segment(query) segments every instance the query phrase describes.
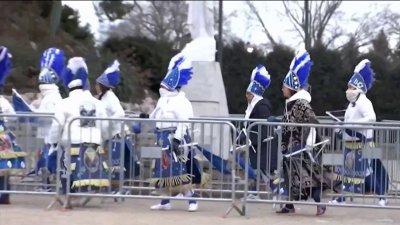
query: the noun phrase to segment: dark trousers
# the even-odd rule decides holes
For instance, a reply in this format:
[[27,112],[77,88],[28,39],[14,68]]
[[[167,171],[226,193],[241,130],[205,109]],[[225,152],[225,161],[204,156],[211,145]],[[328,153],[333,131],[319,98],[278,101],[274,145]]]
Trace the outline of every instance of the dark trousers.
[[[0,176],[0,190],[9,190],[10,188],[9,180],[7,176]],[[9,202],[9,194],[5,194],[1,193],[0,196],[0,203],[5,203]]]

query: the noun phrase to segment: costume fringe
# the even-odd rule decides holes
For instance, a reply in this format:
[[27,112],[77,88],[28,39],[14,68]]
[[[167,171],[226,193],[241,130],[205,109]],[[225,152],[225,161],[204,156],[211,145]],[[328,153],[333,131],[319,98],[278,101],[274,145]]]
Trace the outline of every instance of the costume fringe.
[[109,187],[111,185],[109,180],[107,179],[86,179],[84,180],[80,180],[74,181],[71,188],[77,188],[87,186],[104,187]]
[[0,169],[0,176],[24,176],[26,174],[26,170],[24,169]]
[[365,182],[364,178],[358,178],[350,177],[346,177],[341,175],[337,175],[336,173],[336,180],[338,181],[342,181],[346,183],[357,184],[363,184]]
[[374,142],[363,143],[361,142],[345,142],[345,148],[352,150],[361,150],[365,148],[375,148],[375,146],[376,146]]
[[7,159],[22,158],[27,156],[27,153],[23,152],[6,151],[2,152],[0,152],[0,159]]
[[173,187],[181,185],[184,183],[186,183],[191,182],[193,175],[189,174],[183,174],[183,175],[161,178],[151,178],[150,177],[149,182],[152,183],[157,186],[162,188],[165,187]]

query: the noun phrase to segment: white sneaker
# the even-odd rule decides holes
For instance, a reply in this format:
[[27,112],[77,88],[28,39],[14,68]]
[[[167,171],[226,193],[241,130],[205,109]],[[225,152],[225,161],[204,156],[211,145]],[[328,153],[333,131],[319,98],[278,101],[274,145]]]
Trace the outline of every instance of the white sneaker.
[[174,197],[179,198],[183,198],[185,196],[181,193],[178,194]]
[[163,205],[161,204],[154,205],[149,208],[152,210],[170,210],[172,208],[170,203],[168,203]]
[[346,202],[345,201],[339,202],[335,199],[336,200],[333,200],[329,201],[329,204],[346,204]]
[[386,201],[388,200],[382,199],[380,201],[379,199],[378,205],[383,207],[387,205],[388,202]]
[[196,203],[190,203],[188,209],[189,212],[194,212],[198,210],[198,204]]

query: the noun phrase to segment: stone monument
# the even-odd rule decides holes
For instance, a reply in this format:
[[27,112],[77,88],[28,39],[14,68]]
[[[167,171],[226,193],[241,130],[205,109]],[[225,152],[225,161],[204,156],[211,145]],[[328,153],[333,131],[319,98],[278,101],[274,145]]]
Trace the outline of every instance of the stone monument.
[[[192,103],[194,111],[195,117],[228,117],[229,115],[225,90],[219,63],[215,62],[216,44],[214,36],[213,1],[189,1],[188,24],[192,39],[192,41],[185,46],[182,53],[191,59],[193,63],[193,77],[189,84],[182,89],[188,98]],[[224,125],[223,127],[217,125],[213,126],[208,125],[203,127],[199,125],[193,129],[200,131],[194,135],[194,140],[206,145],[211,149],[213,153],[220,156],[225,159],[228,157],[231,141],[228,126]]]

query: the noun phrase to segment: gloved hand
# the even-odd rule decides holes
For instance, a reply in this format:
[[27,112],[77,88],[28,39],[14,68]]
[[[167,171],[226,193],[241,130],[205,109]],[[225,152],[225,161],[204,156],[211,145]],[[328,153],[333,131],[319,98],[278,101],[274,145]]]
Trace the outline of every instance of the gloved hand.
[[149,114],[144,113],[140,113],[139,116],[139,118],[149,118]]
[[133,132],[136,134],[142,133],[141,132],[141,123],[136,123],[138,124],[134,124],[132,127]]
[[176,156],[179,156],[180,155],[180,151],[179,146],[181,143],[181,141],[175,138],[173,138],[172,141],[171,146],[172,144],[172,151],[175,152]]

